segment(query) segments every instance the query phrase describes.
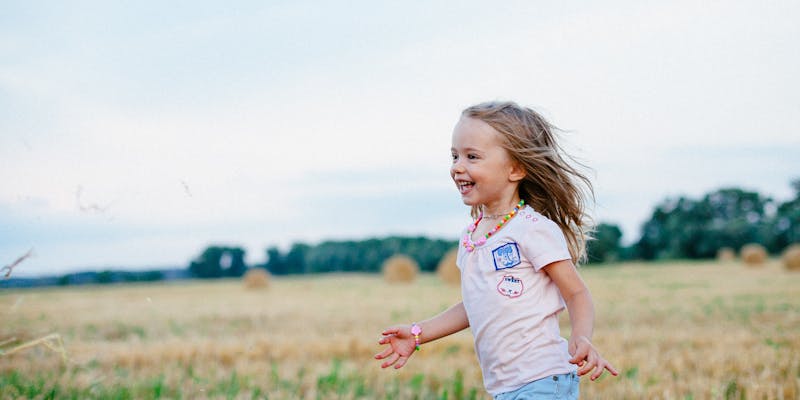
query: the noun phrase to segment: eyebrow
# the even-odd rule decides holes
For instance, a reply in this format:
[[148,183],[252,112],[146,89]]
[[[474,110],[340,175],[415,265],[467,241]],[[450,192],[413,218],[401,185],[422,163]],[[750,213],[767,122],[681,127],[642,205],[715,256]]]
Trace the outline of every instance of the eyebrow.
[[[461,150],[467,152],[473,151],[474,152],[478,152],[482,153],[483,151],[483,150],[476,148],[472,147],[468,147]],[[455,152],[457,149],[453,147],[451,147],[451,151]]]

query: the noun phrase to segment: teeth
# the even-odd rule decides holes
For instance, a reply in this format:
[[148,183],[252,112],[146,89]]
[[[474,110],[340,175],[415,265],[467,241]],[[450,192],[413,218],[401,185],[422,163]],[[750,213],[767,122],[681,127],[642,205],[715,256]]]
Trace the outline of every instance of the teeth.
[[474,182],[464,181],[459,181],[458,180],[457,185],[460,190],[465,190],[473,186],[474,184]]

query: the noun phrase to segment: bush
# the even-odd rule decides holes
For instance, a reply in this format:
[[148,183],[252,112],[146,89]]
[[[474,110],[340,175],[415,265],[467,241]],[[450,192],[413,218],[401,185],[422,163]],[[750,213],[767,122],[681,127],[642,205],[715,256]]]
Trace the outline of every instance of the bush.
[[742,247],[740,251],[740,256],[742,260],[746,265],[751,266],[762,266],[766,261],[768,257],[766,250],[762,245],[754,243],[750,243]]
[[385,280],[390,283],[406,283],[414,281],[419,271],[419,265],[411,258],[404,255],[395,255],[386,260],[383,264],[382,269]]

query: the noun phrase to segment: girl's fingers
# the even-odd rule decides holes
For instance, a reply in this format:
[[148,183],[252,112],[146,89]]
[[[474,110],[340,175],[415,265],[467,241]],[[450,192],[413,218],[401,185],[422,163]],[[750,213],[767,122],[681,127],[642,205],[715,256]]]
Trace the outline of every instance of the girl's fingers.
[[400,357],[400,355],[396,353],[392,353],[389,357],[389,359],[383,363],[381,365],[382,368],[386,368],[390,366],[396,362]]
[[587,373],[594,369],[597,364],[597,361],[595,356],[591,353],[586,357],[584,364],[577,370],[578,376],[582,376]]
[[613,375],[616,376],[617,374],[616,370],[604,359],[600,358],[600,360],[597,365],[597,371],[590,377],[593,381],[599,377],[604,373],[606,369]]
[[585,360],[587,351],[583,350],[579,346],[577,350],[575,350],[575,355],[568,361],[574,364],[580,364],[582,360]]
[[406,356],[400,356],[397,362],[394,366],[395,369],[398,369],[403,367],[406,363],[408,359],[408,357]]
[[604,370],[604,366],[602,363],[598,363],[598,367],[595,371],[591,376],[590,378],[593,382],[595,380],[603,374],[605,369]]
[[576,364],[580,364],[582,360],[586,359],[589,352],[588,348],[587,347],[578,345],[573,356],[569,361],[571,363]]
[[390,355],[393,351],[393,349],[392,347],[388,347],[382,352],[376,355],[375,356],[376,359],[383,359]]
[[619,373],[618,372],[610,363],[606,362],[605,368],[614,376],[618,376]]
[[603,360],[605,367],[608,371],[612,373],[610,374],[616,376],[620,374],[619,373],[616,368],[607,361],[605,360]]
[[583,366],[578,369],[577,373],[580,377],[586,374],[596,367],[594,363],[587,362],[583,364]]
[[399,328],[393,327],[389,328],[388,328],[382,332],[382,335],[387,336],[391,335],[395,335],[399,333]]

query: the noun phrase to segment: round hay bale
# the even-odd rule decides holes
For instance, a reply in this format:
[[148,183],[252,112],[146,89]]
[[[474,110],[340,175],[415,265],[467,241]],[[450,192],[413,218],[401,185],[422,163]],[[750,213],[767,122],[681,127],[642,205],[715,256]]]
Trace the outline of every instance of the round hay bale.
[[405,255],[395,255],[386,260],[383,264],[382,269],[383,275],[386,281],[390,283],[408,283],[414,281],[419,271],[419,266],[413,259]]
[[767,251],[761,244],[752,243],[743,246],[740,251],[740,256],[742,260],[746,265],[751,266],[760,266],[764,265],[768,257]]
[[244,285],[246,289],[263,289],[269,286],[270,277],[268,272],[263,268],[251,268],[244,274],[243,279]]
[[791,271],[800,271],[800,243],[796,243],[787,247],[784,251],[782,257],[783,264],[785,268]]
[[458,251],[458,248],[454,248],[446,253],[438,263],[436,272],[438,277],[444,282],[449,284],[460,285],[461,278],[461,274],[456,264],[456,260]]
[[736,260],[736,254],[734,249],[727,247],[723,247],[718,250],[717,255],[717,261],[722,262],[730,262]]

